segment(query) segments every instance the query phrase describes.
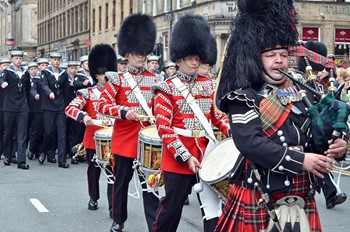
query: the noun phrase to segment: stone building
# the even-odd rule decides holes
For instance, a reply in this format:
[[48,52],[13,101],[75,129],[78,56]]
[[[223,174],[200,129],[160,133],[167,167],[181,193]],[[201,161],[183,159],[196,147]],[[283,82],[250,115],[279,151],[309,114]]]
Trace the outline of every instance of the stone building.
[[344,59],[350,57],[349,49],[350,43],[350,0],[334,1],[335,0],[321,1],[308,1],[296,0],[297,11],[298,11],[300,17],[299,24],[300,39],[304,41],[313,40],[322,42],[326,44],[329,53],[335,54],[337,59]]
[[36,28],[37,20],[37,0],[8,0],[7,3],[5,1],[1,1],[1,5],[0,10],[3,16],[1,20],[0,19],[1,25],[1,34],[0,38],[1,44],[1,50],[0,50],[2,54],[7,54],[9,50],[15,47],[23,50],[26,54],[23,60],[32,60],[35,56],[36,47],[37,41],[37,32]]
[[86,0],[37,0],[38,8],[38,18],[37,29],[38,33],[37,48],[37,56],[40,57],[48,56],[51,51],[59,52],[63,53],[62,60],[78,60],[80,56],[88,54],[91,46],[90,33],[90,1]]

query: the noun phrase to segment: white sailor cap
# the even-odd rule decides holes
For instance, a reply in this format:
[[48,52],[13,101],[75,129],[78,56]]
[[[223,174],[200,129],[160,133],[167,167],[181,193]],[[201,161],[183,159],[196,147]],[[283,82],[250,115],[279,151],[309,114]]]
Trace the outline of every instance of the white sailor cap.
[[63,69],[66,69],[68,67],[68,63],[66,62],[62,62],[59,67]]
[[27,69],[34,67],[38,67],[38,63],[36,62],[29,62],[27,66],[29,68]]
[[81,64],[77,61],[68,61],[67,63],[67,67],[78,66]]
[[128,60],[124,57],[120,55],[117,55],[117,63],[128,63]]
[[153,61],[157,61],[158,62],[160,57],[155,55],[149,55],[147,58],[147,60],[148,62]]
[[46,58],[37,58],[37,61],[38,65],[43,64],[49,64],[49,60]]
[[28,65],[28,61],[22,61],[21,64],[22,67],[27,67]]
[[11,56],[11,57],[20,56],[18,57],[23,57],[24,53],[23,51],[19,50],[13,50],[9,52]]
[[11,60],[7,58],[0,58],[0,64],[5,64],[6,63],[10,64],[11,62]]
[[165,66],[166,69],[170,67],[176,67],[176,64],[175,63],[170,61],[171,62],[167,62],[167,64]]
[[62,54],[58,52],[51,52],[49,56],[51,57],[49,58],[57,58],[61,59],[62,58]]
[[80,64],[85,63],[83,62],[88,61],[88,55],[83,55],[85,56],[82,56],[79,58]]

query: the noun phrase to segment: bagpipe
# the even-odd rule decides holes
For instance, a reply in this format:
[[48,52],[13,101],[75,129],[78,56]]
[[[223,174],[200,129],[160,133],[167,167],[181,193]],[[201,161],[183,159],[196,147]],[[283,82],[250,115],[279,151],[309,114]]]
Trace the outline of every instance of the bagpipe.
[[[350,111],[350,106],[339,99],[342,88],[337,89],[335,86],[334,68],[335,69],[334,61],[317,53],[311,51],[307,49],[300,44],[289,49],[289,54],[305,59],[306,65],[306,71],[310,73],[310,78],[304,82],[297,78],[293,75],[280,70],[279,71],[291,79],[299,91],[306,106],[308,115],[311,120],[311,140],[313,152],[323,155],[329,146],[328,141],[332,139],[333,143],[338,138],[348,137],[348,127],[347,122]],[[308,61],[309,60],[315,63],[322,64],[329,73],[329,85],[327,94],[324,93],[322,89],[318,87],[315,76],[312,73],[312,69]],[[311,103],[308,97],[311,93],[316,100]]]

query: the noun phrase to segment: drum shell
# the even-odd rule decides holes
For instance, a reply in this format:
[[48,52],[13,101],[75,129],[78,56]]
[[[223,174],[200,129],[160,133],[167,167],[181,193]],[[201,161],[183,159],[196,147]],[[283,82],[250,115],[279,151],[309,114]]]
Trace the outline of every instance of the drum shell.
[[206,183],[225,201],[228,196],[231,186],[230,182],[228,180],[232,172],[237,161],[239,155],[239,151],[235,146],[232,138],[228,138],[218,143],[211,149],[207,151],[202,161],[202,167],[199,171],[199,175],[202,181]]
[[157,132],[157,130],[155,126],[150,126],[140,130],[139,134],[138,145],[138,160],[139,160],[141,164],[143,169],[150,170],[157,170],[159,169],[161,165],[162,155],[162,148],[163,144]]
[[105,164],[105,165],[109,164],[109,160],[110,160],[112,154],[111,147],[111,142],[113,130],[113,128],[103,128],[96,131],[95,130],[94,136],[96,147],[96,155],[99,162]]

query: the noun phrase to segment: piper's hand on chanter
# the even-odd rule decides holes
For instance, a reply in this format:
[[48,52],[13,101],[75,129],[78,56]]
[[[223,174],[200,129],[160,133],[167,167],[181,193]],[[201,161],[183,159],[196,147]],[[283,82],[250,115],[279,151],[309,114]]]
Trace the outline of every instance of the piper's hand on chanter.
[[305,153],[305,156],[304,161],[302,167],[303,170],[310,172],[314,174],[318,177],[322,179],[324,178],[323,174],[321,173],[328,173],[333,169],[332,164],[334,164],[334,160],[326,156],[317,154],[315,153]]
[[200,168],[202,168],[202,166],[199,161],[198,161],[196,157],[192,156],[187,160],[187,163],[190,170],[194,173],[197,173]]
[[332,140],[330,140],[328,141],[329,147],[327,151],[325,151],[325,154],[329,157],[336,158],[340,158],[346,153],[347,149],[347,142],[344,140],[340,138],[337,138],[332,145]]
[[128,110],[125,117],[127,120],[137,120],[139,114],[138,114],[132,110]]

